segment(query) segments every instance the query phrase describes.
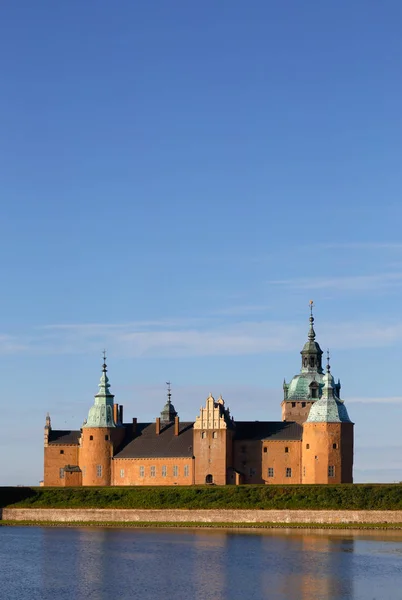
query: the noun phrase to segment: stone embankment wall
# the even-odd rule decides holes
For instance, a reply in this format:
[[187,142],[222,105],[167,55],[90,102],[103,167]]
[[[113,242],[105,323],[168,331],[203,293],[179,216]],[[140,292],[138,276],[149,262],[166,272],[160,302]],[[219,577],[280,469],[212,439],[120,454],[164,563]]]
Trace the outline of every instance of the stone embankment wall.
[[0,519],[14,521],[81,522],[166,522],[219,523],[310,523],[320,524],[365,523],[402,523],[402,511],[332,510],[196,510],[175,509],[169,510],[119,509],[38,509],[6,508],[1,511]]

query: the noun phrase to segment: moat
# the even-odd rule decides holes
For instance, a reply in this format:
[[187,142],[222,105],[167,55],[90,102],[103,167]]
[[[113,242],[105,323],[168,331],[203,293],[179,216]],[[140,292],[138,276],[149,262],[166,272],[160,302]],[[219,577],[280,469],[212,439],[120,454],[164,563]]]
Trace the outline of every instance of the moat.
[[382,600],[402,598],[402,535],[397,532],[372,532],[276,531],[254,532],[187,530],[134,530],[118,528],[93,528],[2,527],[0,531],[0,573],[1,597],[10,600],[69,600],[82,597],[88,600],[132,599],[153,600],[157,598],[181,600],[266,600],[323,600]]

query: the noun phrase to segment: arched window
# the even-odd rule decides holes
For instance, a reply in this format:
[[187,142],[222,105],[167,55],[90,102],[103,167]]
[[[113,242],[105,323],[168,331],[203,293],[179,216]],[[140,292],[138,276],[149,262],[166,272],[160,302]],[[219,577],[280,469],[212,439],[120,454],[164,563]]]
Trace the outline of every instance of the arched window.
[[206,477],[205,482],[207,484],[212,484],[213,482],[213,476],[212,474],[208,474]]
[[314,367],[315,365],[315,360],[313,356],[311,356],[310,359],[310,367]]

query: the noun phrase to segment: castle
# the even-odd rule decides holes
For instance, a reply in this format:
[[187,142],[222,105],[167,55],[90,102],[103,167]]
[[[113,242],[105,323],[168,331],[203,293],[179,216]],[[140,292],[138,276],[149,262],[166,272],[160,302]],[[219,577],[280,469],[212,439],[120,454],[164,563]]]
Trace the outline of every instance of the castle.
[[139,423],[135,417],[128,423],[123,420],[123,407],[114,402],[114,396],[111,392],[105,360],[95,401],[81,429],[76,431],[52,430],[50,415],[46,419],[44,442],[44,486],[103,486],[229,484],[308,484],[353,483],[353,424],[349,418],[344,402],[340,398],[340,382],[335,382],[330,370],[329,360],[324,373],[322,365],[322,351],[316,339],[312,306],[308,339],[301,352],[301,371],[288,383],[283,383],[282,421],[236,421],[231,415],[222,398],[216,400],[210,395],[194,422],[181,422],[172,403],[169,386],[167,403],[154,423]]

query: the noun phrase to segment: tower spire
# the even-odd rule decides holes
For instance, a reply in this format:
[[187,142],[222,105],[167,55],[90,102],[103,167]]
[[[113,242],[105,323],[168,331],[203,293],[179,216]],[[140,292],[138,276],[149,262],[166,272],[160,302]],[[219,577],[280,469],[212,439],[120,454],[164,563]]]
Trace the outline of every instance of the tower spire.
[[87,421],[85,427],[115,427],[116,425],[113,419],[113,411],[114,395],[111,393],[109,379],[107,375],[106,352],[104,349],[103,354],[102,372],[98,386],[99,390],[95,397],[95,401],[92,407],[90,408]]
[[308,335],[308,339],[311,341],[315,341],[315,333],[313,325],[314,325],[314,319],[313,312],[314,304],[313,300],[310,300],[309,304],[310,310],[310,316],[309,320],[310,322],[310,326]]
[[170,381],[166,382],[167,388],[167,401],[163,409],[160,414],[160,419],[162,423],[166,424],[174,422],[177,413],[171,401],[171,395],[172,397],[171,389],[171,385]]

